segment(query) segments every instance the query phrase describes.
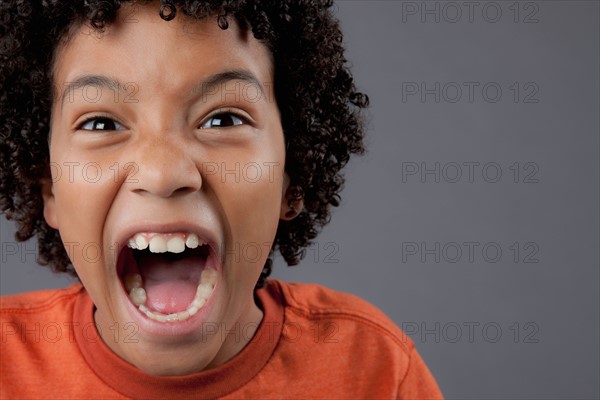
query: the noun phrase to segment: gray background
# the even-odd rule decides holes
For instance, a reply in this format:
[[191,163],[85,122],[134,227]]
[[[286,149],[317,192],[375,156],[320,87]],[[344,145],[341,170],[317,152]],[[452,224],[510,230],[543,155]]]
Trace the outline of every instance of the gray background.
[[[284,280],[322,283],[332,288],[357,294],[379,307],[409,333],[448,398],[467,399],[598,399],[599,391],[599,5],[598,1],[477,2],[470,18],[466,2],[341,1],[336,8],[344,29],[348,52],[359,87],[370,95],[368,155],[350,162],[342,205],[299,267],[287,268],[279,257],[273,276]],[[9,254],[7,245],[13,244],[13,225],[1,219],[2,260],[0,293],[4,295],[43,288],[63,287],[70,282],[35,265],[35,243],[21,244],[17,254]],[[423,97],[408,90],[422,85],[431,91]],[[439,162],[439,179],[432,173],[420,174],[423,169],[434,170]],[[434,14],[421,13],[438,8],[439,22]],[[473,176],[469,176],[468,162],[473,164]],[[469,99],[468,84],[475,90]],[[458,98],[456,88],[462,88],[462,97]],[[498,86],[503,94],[495,99]],[[463,173],[457,177],[457,164]]]

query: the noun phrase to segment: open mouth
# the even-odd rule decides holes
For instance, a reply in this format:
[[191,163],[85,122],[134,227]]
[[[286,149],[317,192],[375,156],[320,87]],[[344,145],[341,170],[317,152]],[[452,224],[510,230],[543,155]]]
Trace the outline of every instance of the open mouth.
[[164,323],[183,321],[192,317],[203,307],[212,294],[217,281],[216,257],[213,247],[193,233],[144,233],[136,233],[121,250],[117,262],[117,271],[124,289],[128,294],[129,299],[147,318]]

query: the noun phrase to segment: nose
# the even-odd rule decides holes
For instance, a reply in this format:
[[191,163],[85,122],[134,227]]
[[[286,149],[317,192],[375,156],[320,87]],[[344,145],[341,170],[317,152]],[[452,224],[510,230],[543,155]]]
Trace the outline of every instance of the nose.
[[140,194],[150,194],[160,197],[167,198],[179,194],[191,193],[200,190],[202,186],[202,177],[196,164],[186,151],[185,144],[175,139],[162,136],[146,137],[136,148],[136,164],[137,173],[128,180],[134,182],[132,187],[134,192]]

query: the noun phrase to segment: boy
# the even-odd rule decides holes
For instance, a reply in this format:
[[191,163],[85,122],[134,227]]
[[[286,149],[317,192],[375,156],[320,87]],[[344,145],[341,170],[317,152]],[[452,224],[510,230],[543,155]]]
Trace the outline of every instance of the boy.
[[[2,124],[1,206],[8,218],[17,221],[19,241],[38,236],[41,260],[57,271],[73,273],[82,282],[63,290],[32,293],[2,299],[1,397],[50,398],[257,398],[439,398],[439,389],[411,343],[383,314],[359,299],[318,286],[266,281],[271,269],[271,252],[278,248],[289,265],[298,263],[306,247],[329,218],[329,206],[337,206],[343,179],[340,172],[352,153],[363,153],[363,130],[358,110],[367,106],[367,97],[356,91],[344,58],[339,27],[329,11],[330,2],[123,2],[98,1],[25,3],[3,2],[0,120]],[[249,257],[247,248],[268,248]]]

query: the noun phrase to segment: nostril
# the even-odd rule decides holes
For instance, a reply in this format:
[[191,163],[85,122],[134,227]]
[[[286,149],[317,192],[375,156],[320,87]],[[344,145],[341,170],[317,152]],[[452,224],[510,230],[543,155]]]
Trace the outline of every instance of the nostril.
[[171,194],[174,195],[183,195],[192,193],[197,191],[197,189],[193,187],[182,187],[177,189]]
[[140,184],[136,187],[132,188],[132,192],[141,195],[146,195],[151,194],[166,198],[173,197],[179,197],[185,195],[191,194],[200,190],[201,186],[199,184],[197,187],[193,186],[187,186],[175,187],[175,185],[171,185],[165,184],[160,187],[156,185],[146,185]]

